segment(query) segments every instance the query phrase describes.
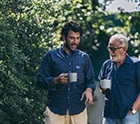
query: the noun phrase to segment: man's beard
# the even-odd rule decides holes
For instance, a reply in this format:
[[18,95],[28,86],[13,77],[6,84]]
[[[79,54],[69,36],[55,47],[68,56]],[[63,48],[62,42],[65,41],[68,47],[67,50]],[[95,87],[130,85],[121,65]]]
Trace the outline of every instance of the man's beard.
[[65,46],[69,51],[73,51],[70,47],[70,46],[67,42],[66,40],[64,44]]

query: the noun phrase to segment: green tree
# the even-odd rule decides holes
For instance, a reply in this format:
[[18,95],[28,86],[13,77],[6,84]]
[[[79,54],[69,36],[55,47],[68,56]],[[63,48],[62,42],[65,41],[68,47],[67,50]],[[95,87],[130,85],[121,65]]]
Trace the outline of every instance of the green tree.
[[79,48],[85,51],[89,54],[91,58],[97,75],[101,65],[104,60],[108,57],[106,49],[107,42],[109,37],[114,33],[118,32],[122,32],[126,34],[130,37],[130,46],[131,46],[129,51],[132,55],[137,56],[139,55],[140,45],[139,27],[140,27],[139,17],[139,12],[135,13],[125,13],[120,10],[119,13],[114,14],[104,11],[105,7],[98,3],[98,0],[45,0],[1,0],[0,3],[0,78],[0,96],[1,94],[0,103],[0,123],[5,124],[39,124],[43,123],[43,112],[45,107],[46,99],[47,94],[45,90],[41,90],[35,87],[35,83],[38,69],[43,56],[47,51],[57,47],[61,44],[61,35],[60,37],[61,26],[67,21],[71,19],[78,21],[82,25],[84,32],[81,43]]

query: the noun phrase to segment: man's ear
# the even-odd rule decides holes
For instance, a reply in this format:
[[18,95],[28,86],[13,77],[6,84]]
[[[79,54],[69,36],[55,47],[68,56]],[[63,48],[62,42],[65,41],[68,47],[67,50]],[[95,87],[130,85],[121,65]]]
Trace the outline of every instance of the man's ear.
[[126,47],[123,48],[125,52],[126,50],[127,52],[127,48]]
[[64,34],[62,36],[63,41],[66,41],[66,38]]

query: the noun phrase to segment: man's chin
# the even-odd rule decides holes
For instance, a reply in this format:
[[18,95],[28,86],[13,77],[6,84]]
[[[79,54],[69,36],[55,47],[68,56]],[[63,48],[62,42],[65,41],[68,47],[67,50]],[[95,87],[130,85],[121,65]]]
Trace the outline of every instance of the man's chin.
[[75,48],[66,46],[67,49],[72,52],[75,51],[76,48],[74,47]]
[[117,61],[115,57],[110,57],[111,60],[115,62]]
[[71,49],[72,52],[76,50],[75,49]]
[[76,47],[71,47],[71,49],[70,47],[71,51],[75,51]]
[[75,48],[70,48],[70,51],[75,51],[77,49]]

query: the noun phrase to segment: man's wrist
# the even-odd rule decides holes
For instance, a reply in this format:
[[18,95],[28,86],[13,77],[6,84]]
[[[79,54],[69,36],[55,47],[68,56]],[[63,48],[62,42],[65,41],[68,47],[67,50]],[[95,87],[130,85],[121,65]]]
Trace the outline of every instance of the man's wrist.
[[130,110],[133,115],[136,114],[137,110],[131,108]]
[[52,81],[51,86],[53,86],[57,84],[59,84],[58,77],[55,77]]
[[91,88],[89,88],[85,89],[91,92],[94,90]]

